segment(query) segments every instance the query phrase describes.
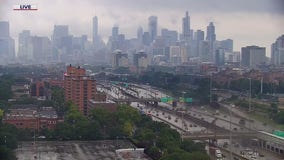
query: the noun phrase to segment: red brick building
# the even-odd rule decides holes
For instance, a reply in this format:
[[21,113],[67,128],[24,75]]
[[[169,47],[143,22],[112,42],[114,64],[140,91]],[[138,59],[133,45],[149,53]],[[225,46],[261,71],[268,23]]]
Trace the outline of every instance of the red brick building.
[[54,109],[49,107],[44,107],[46,108],[42,108],[39,112],[35,109],[31,108],[19,109],[11,109],[10,108],[9,113],[6,113],[3,119],[3,123],[6,123],[11,124],[18,128],[23,129],[28,128],[26,129],[31,129],[40,130],[45,128],[48,129],[54,129],[56,125],[58,122],[62,122],[63,120],[58,118],[56,113]]
[[101,101],[97,101],[93,99],[90,99],[88,102],[88,112],[89,112],[93,109],[100,108],[105,109],[111,112],[115,112],[116,111],[118,106],[117,105],[115,102],[108,100]]
[[44,82],[40,81],[38,81],[36,82],[31,84],[31,92],[30,92],[32,97],[41,97],[45,96],[44,91],[45,85],[44,87]]
[[89,76],[86,75],[86,70],[82,68],[78,67],[74,67],[70,65],[70,66],[67,67],[67,71],[64,75],[64,82],[65,100],[67,101],[71,101],[76,104],[79,108],[80,111],[85,115],[87,115],[87,110],[88,100],[91,99],[95,98],[96,90],[96,81]]

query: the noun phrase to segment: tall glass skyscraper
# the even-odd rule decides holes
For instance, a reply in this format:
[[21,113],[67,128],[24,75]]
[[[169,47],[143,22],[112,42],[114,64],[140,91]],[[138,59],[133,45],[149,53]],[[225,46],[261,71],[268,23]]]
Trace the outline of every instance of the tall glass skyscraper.
[[9,22],[7,21],[0,21],[0,38],[8,38],[10,36],[9,33]]
[[208,61],[212,62],[216,61],[214,60],[215,58],[215,49],[214,44],[216,40],[215,27],[213,23],[214,22],[210,22],[208,26],[207,27],[207,31],[206,40],[209,41],[209,52],[210,60]]
[[190,18],[188,14],[188,11],[186,11],[186,15],[185,16],[182,20],[182,34],[184,38],[185,39],[189,39],[190,35],[191,37],[190,32]]
[[94,18],[93,16],[93,43],[97,42],[98,40],[98,19],[96,15]]
[[158,23],[158,18],[155,16],[150,16],[148,19],[148,29],[150,36],[151,42],[153,42],[153,40],[157,37]]
[[1,55],[0,59],[4,61],[2,62],[8,62],[5,60],[10,60],[14,58],[15,56],[15,45],[14,38],[13,40],[10,36],[9,23],[8,21],[0,21],[0,57]]
[[207,31],[206,40],[211,41],[215,41],[216,40],[215,27],[213,23],[214,22],[210,22],[208,26],[207,27]]

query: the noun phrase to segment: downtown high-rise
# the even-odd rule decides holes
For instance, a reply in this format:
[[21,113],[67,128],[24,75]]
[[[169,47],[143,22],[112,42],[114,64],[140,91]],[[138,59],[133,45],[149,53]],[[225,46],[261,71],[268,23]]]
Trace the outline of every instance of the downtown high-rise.
[[150,16],[148,19],[148,31],[150,35],[150,39],[152,43],[155,39],[156,39],[158,30],[158,18],[155,16]]
[[276,65],[283,65],[284,63],[284,35],[281,35],[281,36],[277,38],[275,42],[271,45],[271,64]]
[[182,18],[182,36],[184,37],[181,37],[185,40],[189,40],[191,36],[190,33],[191,32],[190,29],[190,18],[188,14],[188,12],[187,10],[184,18]]
[[13,60],[15,57],[15,45],[14,38],[13,40],[10,36],[10,26],[8,21],[0,21],[0,60],[1,58],[0,62],[6,63],[11,60]]

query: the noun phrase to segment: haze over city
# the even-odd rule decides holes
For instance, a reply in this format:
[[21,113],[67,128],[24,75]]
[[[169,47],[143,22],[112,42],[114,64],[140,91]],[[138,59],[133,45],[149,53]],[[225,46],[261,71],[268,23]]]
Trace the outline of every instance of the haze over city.
[[0,159],[11,160],[54,159],[66,160],[109,159],[127,160],[131,159],[150,160],[284,160],[284,4],[284,0],[80,0],[0,0]]
[[[52,2],[45,0],[31,0],[27,1],[11,0],[0,0],[0,20],[9,21],[11,38],[15,38],[17,44],[18,34],[25,29],[31,30],[31,34],[51,37],[54,25],[69,25],[69,33],[78,36],[83,34],[87,34],[90,41],[92,36],[92,17],[97,15],[99,33],[105,42],[111,34],[111,29],[114,25],[118,25],[120,29],[120,33],[125,34],[127,38],[131,38],[136,37],[136,31],[139,26],[142,26],[144,30],[147,30],[147,18],[152,15],[158,16],[158,35],[160,35],[160,29],[165,28],[176,30],[180,33],[182,29],[181,22],[184,15],[185,11],[189,11],[190,21],[190,27],[194,30],[206,30],[206,27],[211,21],[215,23],[217,39],[220,40],[230,38],[234,40],[234,50],[240,51],[241,47],[248,45],[255,45],[262,46],[267,48],[266,55],[270,57],[270,47],[277,37],[281,35],[284,31],[283,25],[284,23],[284,2],[281,0],[240,0],[236,1],[232,0],[221,0],[215,1],[201,0],[181,0],[177,1],[171,0],[157,0],[153,1],[149,0],[140,0],[136,1],[128,0],[118,2],[114,0],[99,1],[87,0],[83,1],[73,0],[53,0]],[[22,3],[31,4],[35,4],[39,7],[37,11],[13,11],[13,5]]]

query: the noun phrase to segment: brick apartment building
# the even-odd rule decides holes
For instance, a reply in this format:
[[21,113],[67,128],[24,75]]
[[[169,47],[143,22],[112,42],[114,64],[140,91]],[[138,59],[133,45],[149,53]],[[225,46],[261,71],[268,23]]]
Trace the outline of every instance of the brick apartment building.
[[36,82],[31,84],[31,88],[30,86],[31,90],[30,93],[32,97],[41,97],[45,96],[44,91],[45,87],[44,89],[45,85],[44,87],[44,82],[40,81],[38,81]]
[[85,115],[87,115],[88,105],[88,100],[93,99],[94,99],[97,92],[96,87],[96,81],[89,76],[86,75],[86,70],[83,68],[78,67],[74,67],[70,65],[70,66],[67,67],[67,71],[64,75],[64,84],[65,100],[67,101],[71,101],[76,104],[79,108],[80,111]]
[[58,117],[55,110],[51,107],[44,107],[39,110],[39,111],[35,108],[25,108],[9,109],[9,112],[6,113],[3,120],[3,123],[11,124],[15,126],[16,128],[25,129],[25,128],[30,129],[40,130],[45,128],[48,129],[54,129],[56,125],[58,122],[62,122],[63,120],[58,118]]

